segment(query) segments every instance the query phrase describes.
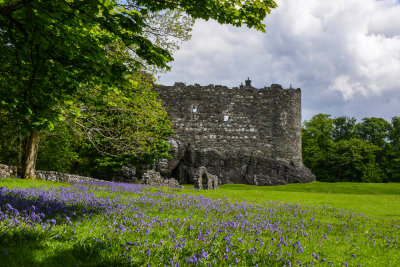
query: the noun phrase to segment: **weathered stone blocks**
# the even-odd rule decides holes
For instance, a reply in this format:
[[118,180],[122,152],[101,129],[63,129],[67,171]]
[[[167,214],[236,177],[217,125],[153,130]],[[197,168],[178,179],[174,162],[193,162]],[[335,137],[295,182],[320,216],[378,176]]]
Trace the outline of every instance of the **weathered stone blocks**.
[[181,159],[179,164],[173,172],[181,184],[194,183],[196,188],[204,188],[204,182],[202,173],[205,173],[218,176],[219,184],[233,184],[268,185],[279,185],[291,183],[306,183],[315,181],[315,177],[307,167],[303,166],[297,166],[293,163],[289,163],[268,157],[259,152],[252,152],[245,149],[223,153],[214,149],[201,149],[191,148],[186,151],[185,156]]
[[6,178],[13,177],[17,176],[17,167],[13,166],[9,166],[2,164],[0,164],[0,177]]
[[182,159],[188,147],[188,145],[176,139],[171,138],[167,141],[170,143],[171,147],[170,154],[173,158],[165,159],[160,159],[156,162],[155,166],[155,170],[161,174],[163,176],[171,177],[173,171],[179,164],[181,157]]
[[182,83],[177,83],[173,86],[159,86],[155,88],[168,111],[175,133],[172,149],[173,159],[163,160],[156,164],[156,169],[163,175],[176,177],[181,184],[195,183],[199,189],[203,183],[202,178],[198,174],[200,166],[206,168],[208,174],[219,176],[219,184],[234,183],[239,183],[259,185],[271,185],[315,181],[315,176],[302,164],[301,137],[301,89],[283,89],[281,85],[275,84],[261,89],[257,89],[251,86],[251,81],[247,80],[245,84],[231,89],[227,87],[210,85],[206,86],[187,86]]
[[217,175],[213,175],[207,172],[207,168],[203,166],[202,166],[197,169],[197,170],[194,177],[194,188],[197,189],[207,189],[209,190],[218,189],[219,180]]
[[168,113],[175,131],[175,139],[202,149],[209,148],[216,149],[220,151],[230,151],[245,148],[250,151],[261,151],[267,156],[284,161],[291,161],[295,159],[301,162],[301,89],[284,89],[279,85],[274,84],[270,87],[256,89],[250,85],[231,89],[227,87],[210,85],[206,86],[187,86],[182,83],[177,83],[173,86],[159,86],[155,87],[164,106],[168,106]]
[[[71,182],[92,181],[97,181],[97,179],[93,178],[70,174],[61,173],[53,171],[44,171],[36,170],[35,174],[38,179],[51,181],[62,182]],[[8,178],[17,176],[17,167],[0,164],[0,177]]]
[[181,187],[176,179],[172,178],[165,178],[161,176],[159,172],[157,172],[154,170],[149,170],[143,174],[142,179],[142,183],[147,185],[162,186],[166,186],[170,187],[181,188]]

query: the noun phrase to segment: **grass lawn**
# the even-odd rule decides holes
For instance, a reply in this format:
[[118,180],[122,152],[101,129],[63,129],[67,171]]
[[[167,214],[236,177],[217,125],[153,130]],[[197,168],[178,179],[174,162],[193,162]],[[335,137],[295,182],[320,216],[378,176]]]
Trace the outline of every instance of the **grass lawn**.
[[0,266],[309,266],[400,266],[400,245],[399,194],[400,184],[315,183],[268,187],[259,187],[243,185],[225,185],[214,191],[194,190],[192,186],[186,186],[183,190],[122,183],[94,182],[71,184],[0,178]]
[[332,183],[314,182],[307,184],[294,184],[275,186],[268,186],[262,187],[246,185],[226,185],[220,186],[219,190],[211,191],[203,191],[193,190],[193,185],[185,185],[185,191],[211,197],[225,197],[231,200],[235,200],[239,201],[244,200],[259,203],[270,201],[281,201],[293,203],[300,203],[310,205],[329,205],[337,208],[344,209],[367,215],[381,217],[391,219],[400,219],[400,183],[388,183],[384,184],[364,183]]

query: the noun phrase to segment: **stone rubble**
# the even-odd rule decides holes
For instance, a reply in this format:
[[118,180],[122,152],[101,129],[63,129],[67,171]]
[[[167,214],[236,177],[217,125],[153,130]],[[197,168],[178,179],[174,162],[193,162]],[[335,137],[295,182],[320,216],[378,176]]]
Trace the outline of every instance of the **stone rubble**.
[[[98,181],[98,179],[71,174],[59,173],[60,172],[50,171],[46,171],[36,170],[35,174],[38,179],[43,180],[58,182],[70,182],[91,181]],[[0,164],[0,177],[7,178],[13,177],[17,177],[17,167],[15,166],[9,166],[2,164]]]
[[160,186],[166,186],[174,188],[182,188],[177,180],[173,178],[165,178],[160,175],[160,173],[153,170],[149,170],[145,172],[142,177],[142,183],[147,185]]

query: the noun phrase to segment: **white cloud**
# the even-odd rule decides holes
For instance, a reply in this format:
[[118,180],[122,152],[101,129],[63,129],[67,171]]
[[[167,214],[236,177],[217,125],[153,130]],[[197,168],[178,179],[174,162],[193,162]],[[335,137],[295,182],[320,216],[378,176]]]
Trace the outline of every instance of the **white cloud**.
[[[287,0],[281,2],[280,8],[275,15],[279,17],[277,25],[275,23],[275,18],[270,18],[274,26],[277,26],[274,30],[284,29],[284,33],[293,36],[294,40],[303,45],[296,48],[301,50],[302,54],[315,54],[327,63],[325,67],[313,56],[307,63],[311,64],[308,69],[311,73],[325,68],[329,74],[325,79],[330,85],[330,89],[340,91],[346,100],[357,94],[367,96],[400,87],[400,79],[396,78],[400,72],[400,6],[394,1],[356,0],[339,0],[331,1],[309,0]],[[306,62],[301,57],[297,57],[296,62]]]
[[[385,91],[399,89],[400,87],[400,36],[386,37],[382,34],[378,35],[374,34],[360,35],[353,39],[353,44],[349,46],[351,58],[354,62],[354,66],[351,72],[346,75],[341,75],[335,79],[332,89],[342,92],[345,99],[353,97],[356,93],[360,93],[365,96],[379,94]],[[346,86],[340,86],[344,79],[348,81]]]
[[[306,115],[319,112],[338,114],[348,112],[360,117],[374,115],[369,112],[386,110],[386,117],[400,115],[399,99],[400,95],[400,4],[394,0],[338,0],[332,1],[310,0],[277,0],[278,6],[266,19],[267,33],[263,34],[246,28],[236,28],[211,21],[196,23],[192,40],[184,44],[176,54],[172,72],[163,76],[160,82],[171,85],[174,81],[183,81],[190,84],[196,83],[205,84],[213,83],[236,86],[249,75],[257,86],[261,87],[274,83],[280,83],[287,88],[290,84],[303,89],[303,110]],[[371,105],[368,109],[362,109],[362,101]],[[396,101],[385,101],[386,94]],[[371,99],[384,101],[374,105]],[[386,105],[384,110],[379,105]]]

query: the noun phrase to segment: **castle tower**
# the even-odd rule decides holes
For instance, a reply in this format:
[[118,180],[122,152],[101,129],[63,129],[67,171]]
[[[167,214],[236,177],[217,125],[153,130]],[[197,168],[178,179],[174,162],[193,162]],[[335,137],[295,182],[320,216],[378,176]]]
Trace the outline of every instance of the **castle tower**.
[[[261,89],[257,89],[251,86],[251,81],[249,77],[245,82],[245,86],[230,88],[218,85],[210,85],[206,86],[194,85],[187,86],[182,83],[177,83],[173,86],[159,86],[155,88],[164,106],[168,106],[168,113],[175,131],[175,138],[184,143],[189,144],[198,151],[205,150],[213,150],[227,158],[231,155],[247,154],[250,158],[256,154],[284,164],[298,168],[305,168],[302,163],[301,138],[301,89],[283,89],[280,85],[276,84]],[[239,177],[226,181],[236,183],[248,179]],[[213,165],[212,162],[197,161],[189,164]],[[215,169],[215,175],[222,175],[223,171]],[[247,182],[251,184],[256,184],[255,180]],[[225,169],[229,173],[229,165]],[[246,174],[241,174],[244,178]]]

